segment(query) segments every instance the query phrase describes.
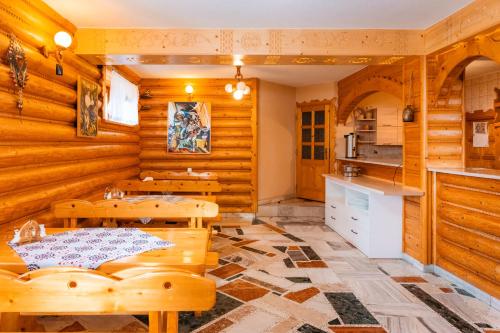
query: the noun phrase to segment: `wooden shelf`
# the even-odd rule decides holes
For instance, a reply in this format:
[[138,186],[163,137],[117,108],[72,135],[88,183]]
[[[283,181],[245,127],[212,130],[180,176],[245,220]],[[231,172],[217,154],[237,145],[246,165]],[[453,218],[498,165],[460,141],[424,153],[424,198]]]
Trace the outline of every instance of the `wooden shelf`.
[[376,119],[377,118],[373,118],[369,119],[356,119],[356,121],[375,121]]
[[376,132],[376,130],[356,130],[358,131],[354,131],[357,132]]
[[375,144],[375,141],[358,141],[358,144]]

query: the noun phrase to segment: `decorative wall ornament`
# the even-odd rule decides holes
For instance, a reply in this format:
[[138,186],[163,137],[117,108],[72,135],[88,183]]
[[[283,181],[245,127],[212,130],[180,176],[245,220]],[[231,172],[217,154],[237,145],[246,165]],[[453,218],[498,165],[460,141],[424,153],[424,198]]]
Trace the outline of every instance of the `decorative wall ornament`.
[[25,88],[28,77],[27,72],[27,60],[22,46],[13,33],[9,34],[10,42],[9,46],[7,50],[6,59],[9,65],[12,79],[13,79],[14,85],[17,89],[18,98],[17,103],[17,107],[20,115],[23,108],[23,89]]
[[82,77],[78,76],[77,99],[77,136],[90,137],[96,137],[98,133],[98,112],[100,103],[99,98],[101,88],[98,83],[86,79]]

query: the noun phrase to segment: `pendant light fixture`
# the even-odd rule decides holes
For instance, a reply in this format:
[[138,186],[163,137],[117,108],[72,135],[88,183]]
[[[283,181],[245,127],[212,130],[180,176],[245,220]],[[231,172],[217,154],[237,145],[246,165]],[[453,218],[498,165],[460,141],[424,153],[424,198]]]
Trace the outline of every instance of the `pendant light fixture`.
[[241,73],[241,65],[236,65],[236,73],[235,78],[237,82],[235,87],[233,87],[233,84],[229,83],[225,85],[225,91],[232,94],[234,99],[238,100],[242,99],[244,95],[248,95],[249,94],[251,90],[249,86],[243,81],[243,76]]

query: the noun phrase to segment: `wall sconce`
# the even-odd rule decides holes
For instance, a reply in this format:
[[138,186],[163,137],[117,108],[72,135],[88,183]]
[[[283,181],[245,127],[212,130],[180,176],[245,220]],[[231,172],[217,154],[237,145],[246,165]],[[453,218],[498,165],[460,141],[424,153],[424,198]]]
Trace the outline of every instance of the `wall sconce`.
[[63,75],[63,69],[62,65],[63,61],[63,51],[67,49],[72,43],[72,37],[68,32],[64,31],[58,31],[54,36],[54,41],[56,46],[56,50],[50,53],[44,45],[42,52],[47,57],[51,55],[55,56],[57,62],[56,67],[56,75],[61,76]]
[[190,101],[192,97],[193,92],[194,94],[194,89],[192,85],[191,84],[187,84],[185,87],[185,91],[188,95]]

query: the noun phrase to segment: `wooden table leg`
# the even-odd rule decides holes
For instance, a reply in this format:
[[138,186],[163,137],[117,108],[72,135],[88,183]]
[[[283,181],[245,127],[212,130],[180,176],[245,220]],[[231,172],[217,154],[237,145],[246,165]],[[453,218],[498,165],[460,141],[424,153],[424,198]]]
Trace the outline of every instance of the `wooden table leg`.
[[167,329],[163,330],[167,333],[178,333],[178,312],[168,312],[164,313],[164,327]]
[[161,312],[157,311],[152,311],[154,312],[149,312],[149,333],[160,333],[162,332],[161,321],[162,323]]
[[3,312],[2,314],[1,312],[0,325],[0,331],[3,332],[16,332],[20,331],[20,313],[18,312]]

